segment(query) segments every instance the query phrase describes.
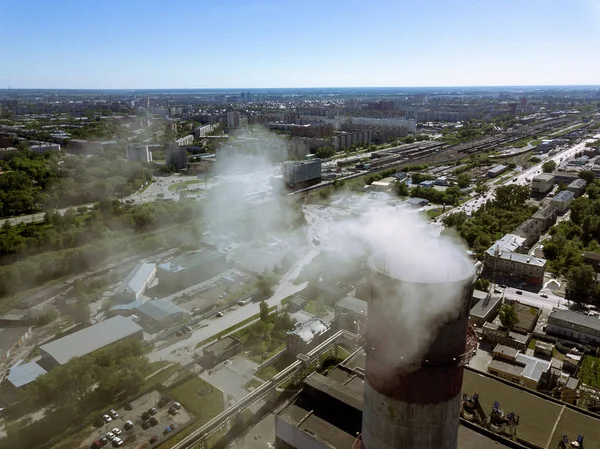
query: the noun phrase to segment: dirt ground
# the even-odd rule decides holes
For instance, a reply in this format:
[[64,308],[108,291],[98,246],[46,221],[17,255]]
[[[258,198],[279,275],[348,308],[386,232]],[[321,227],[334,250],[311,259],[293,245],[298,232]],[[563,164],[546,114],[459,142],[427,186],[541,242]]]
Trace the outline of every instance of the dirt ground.
[[[122,434],[118,436],[124,441],[123,448],[139,448],[146,447],[151,437],[155,435],[162,437],[164,429],[169,425],[173,423],[180,426],[188,422],[192,417],[183,406],[176,416],[172,416],[167,413],[170,403],[162,407],[155,416],[159,422],[159,424],[144,431],[141,426],[142,422],[141,415],[150,408],[156,406],[161,396],[158,391],[152,391],[131,402],[133,409],[129,411],[120,408],[115,410],[119,413],[119,417],[110,422],[100,427],[96,427],[92,425],[88,426],[67,440],[60,443],[54,448],[77,448],[86,449],[90,447],[92,443],[100,438],[116,427],[122,430]],[[123,426],[128,419],[134,422],[134,426],[130,431],[125,430]]]

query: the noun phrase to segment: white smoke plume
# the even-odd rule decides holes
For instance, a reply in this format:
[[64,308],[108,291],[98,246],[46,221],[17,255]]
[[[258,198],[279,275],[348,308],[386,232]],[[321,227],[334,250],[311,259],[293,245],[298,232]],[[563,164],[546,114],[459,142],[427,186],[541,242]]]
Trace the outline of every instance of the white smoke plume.
[[383,376],[400,372],[405,374],[416,369],[426,356],[442,325],[457,317],[459,313],[464,312],[464,287],[472,280],[473,266],[460,242],[445,235],[440,235],[440,228],[426,223],[415,209],[390,206],[383,202],[366,199],[360,204],[368,204],[367,208],[363,207],[358,217],[335,223],[331,232],[333,244],[342,249],[340,264],[354,259],[372,256],[378,270],[405,282],[374,282],[371,288],[378,297],[375,310],[369,308],[368,335],[376,335],[375,341],[379,340],[378,357]]

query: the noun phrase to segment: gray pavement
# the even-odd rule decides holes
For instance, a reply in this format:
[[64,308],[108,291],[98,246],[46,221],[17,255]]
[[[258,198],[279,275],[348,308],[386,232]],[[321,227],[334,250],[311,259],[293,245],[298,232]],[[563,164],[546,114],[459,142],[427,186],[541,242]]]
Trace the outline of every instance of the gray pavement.
[[267,416],[241,436],[229,444],[227,447],[231,449],[273,449],[275,446],[275,416],[272,414],[268,414]]
[[236,401],[241,399],[246,396],[249,392],[243,388],[245,384],[251,380],[257,370],[258,365],[240,354],[239,354],[220,364],[216,367],[210,370],[203,372],[200,377],[212,385],[218,388]]

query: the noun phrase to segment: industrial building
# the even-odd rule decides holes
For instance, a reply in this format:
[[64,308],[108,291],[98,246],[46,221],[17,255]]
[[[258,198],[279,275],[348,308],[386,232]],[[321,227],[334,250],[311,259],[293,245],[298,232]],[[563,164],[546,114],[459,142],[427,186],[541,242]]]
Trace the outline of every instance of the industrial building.
[[571,340],[587,344],[600,344],[600,317],[596,316],[590,316],[577,312],[565,310],[555,310],[549,315],[546,330],[549,335],[553,335],[565,338]]
[[330,327],[318,318],[304,311],[298,311],[290,316],[297,322],[292,330],[287,333],[287,350],[289,354],[296,355],[302,353],[306,353],[323,341],[329,334]]
[[155,330],[163,330],[183,320],[183,319],[190,314],[170,301],[162,299],[157,299],[144,302],[135,308],[136,315],[139,317],[140,323],[144,327]]
[[[457,259],[449,272],[443,274],[439,279],[418,279],[404,278],[405,273],[392,271],[384,256],[375,255],[369,259],[368,290],[370,296],[368,300],[369,314],[368,318],[367,347],[362,420],[362,445],[368,449],[400,447],[427,449],[457,449],[460,396],[463,374],[462,359],[467,350],[468,315],[473,288],[474,268],[468,259]],[[415,301],[414,297],[408,298],[401,295],[422,296],[422,301],[429,301],[450,290],[456,292],[457,307],[454,316],[448,316],[446,323],[441,326],[423,357],[413,360],[402,355],[411,354],[413,342],[412,329],[397,322],[397,315],[388,312],[400,308],[403,301]]]
[[507,171],[510,168],[506,165],[496,165],[488,170],[487,173],[487,177],[492,178],[494,178]]
[[367,302],[361,299],[353,297],[345,297],[336,302],[334,310],[335,310],[334,320],[335,324],[338,328],[347,330],[351,332],[358,333],[360,329],[361,324],[366,325],[366,319],[368,312],[368,306]]
[[132,270],[124,280],[119,285],[115,291],[114,300],[116,304],[123,304],[135,301],[141,298],[149,284],[151,284],[155,277],[157,271],[155,263],[139,262]]
[[560,192],[551,200],[551,204],[555,206],[559,214],[565,213],[569,208],[571,203],[575,197],[575,194],[571,191],[565,190]]
[[574,180],[567,186],[567,190],[571,191],[575,196],[576,197],[582,195],[585,191],[587,183],[584,179],[579,178]]
[[546,194],[552,190],[554,186],[555,182],[555,175],[548,173],[543,173],[533,178],[532,183],[532,193],[537,194]]
[[9,327],[7,328],[0,328],[0,362],[7,360],[12,355],[13,351],[21,345],[30,335],[30,327]]
[[183,146],[176,144],[168,144],[165,148],[165,164],[168,166],[173,166],[177,170],[182,170],[187,168],[188,164],[188,159],[187,148]]
[[128,338],[134,338],[140,341],[143,339],[143,329],[137,324],[130,319],[120,316],[116,316],[108,319],[43,345],[39,347],[41,358],[39,363],[42,368],[49,370],[55,367],[66,364],[71,358],[83,356],[106,346]]
[[[458,436],[453,447],[460,449],[488,449],[534,447],[556,448],[564,435],[576,440],[578,434],[584,435],[586,441],[600,441],[600,420],[591,414],[529,390],[524,386],[512,385],[488,374],[466,368],[460,385],[461,397],[457,419],[453,424]],[[364,398],[366,388],[365,369],[366,356],[364,350],[359,350],[324,376],[315,372],[305,379],[300,392],[275,410],[275,449],[351,448],[362,449],[396,448],[416,449],[421,446],[412,445],[410,440],[398,439],[387,445],[366,444],[362,425],[364,414],[368,412]],[[431,421],[438,421],[440,416],[432,414],[421,417],[420,426],[405,430],[426,437]],[[507,441],[511,436],[507,418],[510,411],[519,416],[518,425],[513,429],[520,444]],[[469,415],[466,402],[476,395],[478,404],[476,413]],[[381,432],[382,436],[390,433],[394,426],[389,422]],[[570,386],[562,391],[573,393],[577,380],[573,379]],[[501,414],[500,419],[492,415],[495,407]],[[394,415],[398,424],[405,418],[401,415]],[[421,389],[414,394],[426,393],[426,389]]]
[[41,367],[37,362],[29,362],[27,363],[21,363],[11,367],[6,378],[7,383],[11,385],[14,390],[21,388],[29,384],[39,377],[47,372],[46,370]]
[[237,354],[242,349],[242,342],[236,338],[231,336],[226,336],[207,346],[202,349],[202,366],[206,368],[211,368]]
[[314,159],[301,161],[286,161],[283,165],[283,177],[286,185],[293,188],[298,186],[314,184],[321,182],[322,176],[322,163],[321,159],[315,158]]
[[146,145],[135,143],[131,143],[126,145],[126,156],[128,161],[143,162],[152,162],[152,154],[149,150],[148,146]]
[[159,281],[159,287],[164,291],[179,291],[209,279],[230,268],[232,264],[227,261],[225,254],[210,250],[197,251],[184,253],[168,262],[158,265],[157,272],[157,277]]

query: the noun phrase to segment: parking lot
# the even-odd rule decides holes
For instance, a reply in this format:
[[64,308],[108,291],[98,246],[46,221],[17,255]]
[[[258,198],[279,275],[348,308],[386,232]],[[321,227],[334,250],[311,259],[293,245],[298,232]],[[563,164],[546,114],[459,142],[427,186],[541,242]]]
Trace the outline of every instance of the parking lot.
[[[119,428],[122,432],[118,437],[122,439],[124,443],[121,447],[128,448],[140,448],[145,447],[153,436],[162,437],[164,430],[172,424],[178,427],[186,423],[192,418],[188,411],[183,407],[173,416],[168,413],[172,400],[160,408],[157,405],[161,397],[159,391],[152,391],[131,402],[131,410],[126,410],[122,407],[115,410],[120,415],[115,419],[98,427],[92,425],[85,428],[70,439],[75,444],[71,447],[90,448],[94,442],[104,436],[114,428]],[[142,427],[142,414],[153,407],[158,408],[158,412],[153,416],[159,422],[145,430]],[[128,431],[124,429],[125,422],[129,420],[134,423],[134,427]],[[111,447],[110,442],[104,447]]]

